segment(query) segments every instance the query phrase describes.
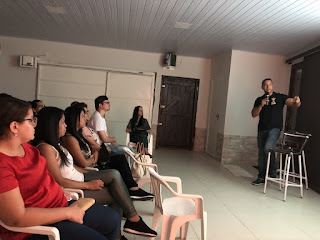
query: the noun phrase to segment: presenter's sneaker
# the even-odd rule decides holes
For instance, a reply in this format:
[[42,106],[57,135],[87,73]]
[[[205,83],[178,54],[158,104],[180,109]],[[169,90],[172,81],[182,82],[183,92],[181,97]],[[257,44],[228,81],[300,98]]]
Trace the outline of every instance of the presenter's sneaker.
[[149,237],[156,237],[158,233],[148,227],[144,222],[140,216],[140,220],[137,222],[132,222],[128,220],[125,223],[123,229],[123,231],[129,233],[142,236]]
[[258,179],[252,182],[252,185],[260,185],[265,183],[265,180],[263,179],[258,178]]
[[154,195],[143,190],[144,189],[139,188],[138,190],[129,190],[130,198],[133,200],[138,200],[142,201],[151,200],[154,198]]

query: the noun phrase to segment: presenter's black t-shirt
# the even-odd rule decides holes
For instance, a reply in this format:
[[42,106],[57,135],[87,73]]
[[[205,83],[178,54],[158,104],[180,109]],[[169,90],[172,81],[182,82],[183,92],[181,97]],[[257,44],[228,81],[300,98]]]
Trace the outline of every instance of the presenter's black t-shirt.
[[[285,104],[285,102],[289,97],[286,95],[274,92],[273,93],[269,98],[269,105],[265,105],[260,112],[259,117],[258,131],[259,130],[269,130],[273,128],[277,128],[282,129],[283,123],[283,108]],[[263,99],[266,98],[266,95],[262,95],[264,96],[259,97],[255,100],[254,107],[256,107],[260,106]]]

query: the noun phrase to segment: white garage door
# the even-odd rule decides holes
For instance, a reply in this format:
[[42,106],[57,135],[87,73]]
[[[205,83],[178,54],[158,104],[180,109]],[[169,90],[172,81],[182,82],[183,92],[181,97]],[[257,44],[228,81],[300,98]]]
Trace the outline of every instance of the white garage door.
[[120,144],[125,144],[126,136],[125,129],[132,115],[134,107],[139,105],[143,107],[144,111],[144,117],[151,123],[154,95],[154,86],[155,74],[140,74],[121,72],[110,72],[106,70],[100,70],[78,67],[47,65],[40,64],[38,75],[37,98],[42,100],[48,106],[54,106],[64,109],[69,106],[73,101],[86,102],[91,114],[95,111],[94,100],[97,96],[103,95],[107,95],[111,103],[111,110],[105,115],[107,122],[109,135],[117,138]]

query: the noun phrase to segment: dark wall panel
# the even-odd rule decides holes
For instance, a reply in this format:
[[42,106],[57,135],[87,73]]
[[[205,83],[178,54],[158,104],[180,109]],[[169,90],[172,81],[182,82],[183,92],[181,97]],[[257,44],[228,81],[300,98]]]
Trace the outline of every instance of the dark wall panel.
[[320,52],[319,52],[305,58],[303,62],[302,78],[301,83],[300,95],[302,104],[298,111],[297,120],[296,130],[299,131],[312,134],[311,140],[310,140],[305,149],[306,155],[307,168],[310,187],[319,192],[320,192],[320,156],[319,152],[320,144],[320,79]]

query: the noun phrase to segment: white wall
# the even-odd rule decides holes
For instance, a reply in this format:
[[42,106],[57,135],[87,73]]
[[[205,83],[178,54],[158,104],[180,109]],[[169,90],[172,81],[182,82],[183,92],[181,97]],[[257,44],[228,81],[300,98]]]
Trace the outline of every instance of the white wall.
[[156,124],[158,120],[158,110],[162,75],[175,76],[200,79],[198,105],[196,118],[196,128],[206,128],[211,66],[211,59],[177,56],[177,68],[173,71],[161,69],[161,54],[133,51],[113,49],[71,44],[46,41],[29,39],[5,37],[0,37],[2,44],[2,54],[0,57],[0,92],[4,92],[25,100],[34,100],[36,93],[36,88],[37,70],[18,67],[18,55],[29,55],[33,56],[46,54],[48,55],[39,58],[44,61],[57,62],[67,64],[84,65],[88,66],[127,70],[151,72],[156,72],[156,86],[154,111],[152,124]]
[[252,136],[256,136],[257,132],[258,117],[254,119],[251,116],[251,112],[255,99],[264,93],[261,87],[262,80],[266,78],[272,78],[274,85],[274,91],[286,94],[288,93],[290,65],[285,64],[285,60],[282,56],[263,54],[236,50],[232,50],[229,84],[227,96],[227,104],[225,122],[224,134],[229,135]]
[[[228,51],[217,56],[212,59],[212,75],[210,91],[210,103],[208,111],[209,113],[208,119],[207,134],[207,138],[206,151],[213,156],[215,156],[217,135],[218,132],[224,134],[225,119],[226,107],[228,92],[229,79],[231,58],[231,51]],[[216,115],[219,115],[219,119],[217,119]]]

